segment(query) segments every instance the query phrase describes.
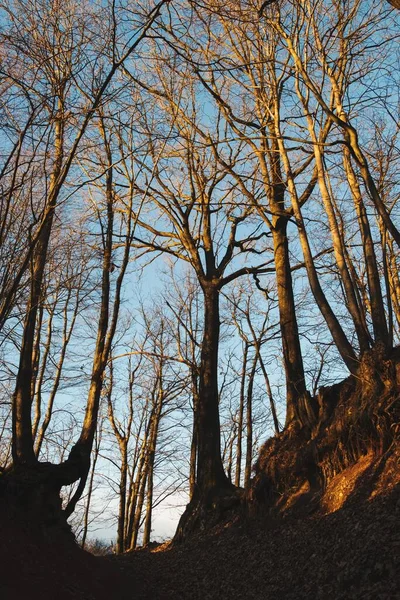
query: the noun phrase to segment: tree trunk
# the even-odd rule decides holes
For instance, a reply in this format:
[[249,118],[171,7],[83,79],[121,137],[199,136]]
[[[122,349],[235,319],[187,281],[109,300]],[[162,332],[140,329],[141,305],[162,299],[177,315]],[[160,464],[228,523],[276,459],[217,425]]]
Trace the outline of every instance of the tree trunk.
[[[279,106],[275,107],[275,134],[278,141],[280,155],[285,168],[288,190],[290,194],[294,214],[298,228],[298,232],[311,291],[331,333],[332,337],[343,360],[350,372],[355,373],[358,368],[358,361],[353,348],[345,334],[322,289],[314,262],[302,214],[297,191],[292,174],[292,170],[287,152],[280,130],[279,111]],[[305,393],[302,397],[306,405],[308,402]]]
[[197,458],[198,444],[198,429],[197,418],[199,398],[198,397],[198,377],[193,366],[192,369],[192,384],[193,406],[193,421],[191,445],[190,456],[189,485],[189,497],[191,501],[194,495],[196,483]]
[[246,415],[246,458],[245,465],[244,488],[248,489],[250,484],[252,463],[253,451],[253,395],[254,379],[256,372],[258,360],[258,352],[256,348],[256,352],[253,361],[249,377],[249,380],[247,392]]
[[123,553],[125,546],[125,525],[126,505],[128,464],[127,455],[127,446],[124,441],[121,445],[120,443],[121,461],[120,473],[119,492],[119,508],[118,515],[117,538],[116,550],[117,554]]
[[143,537],[143,546],[147,546],[150,542],[151,534],[153,495],[154,466],[156,446],[156,438],[154,444],[151,449],[148,469],[147,482],[146,514],[144,526]]
[[[389,343],[389,337],[381,288],[379,271],[372,236],[371,230],[361,191],[352,164],[349,150],[345,147],[344,152],[344,165],[349,185],[353,198],[358,220],[362,243],[369,290],[369,298],[371,310],[371,316],[375,342],[382,342],[387,346]],[[383,220],[381,220],[383,226]]]
[[146,427],[144,438],[141,445],[139,457],[136,470],[136,477],[131,486],[128,502],[127,518],[127,522],[125,540],[125,550],[133,548],[134,538],[135,519],[141,483],[146,466],[148,438],[150,434],[150,421]]
[[220,323],[219,312],[219,291],[218,284],[208,280],[202,282],[205,312],[204,321],[204,330],[201,351],[201,359],[199,373],[199,398],[197,414],[198,434],[197,470],[196,485],[193,496],[179,522],[176,534],[174,539],[178,541],[199,528],[206,526],[208,520],[218,519],[221,510],[226,510],[226,502],[222,503],[222,498],[229,496],[232,505],[238,502],[238,497],[234,491],[234,487],[226,475],[223,467],[221,455],[219,405],[218,380],[218,354]]
[[235,487],[240,487],[242,457],[243,424],[244,418],[245,390],[247,367],[247,361],[249,344],[246,340],[244,343],[244,349],[242,367],[240,391],[240,397],[238,419],[237,437],[236,446],[236,460],[235,483]]
[[141,523],[141,519],[147,481],[148,473],[148,461],[149,457],[147,456],[146,462],[142,473],[138,491],[135,514],[133,519],[132,538],[129,548],[129,550],[135,549],[137,545]]
[[[282,174],[282,157],[272,121],[269,126],[270,141],[271,147],[265,150],[269,154],[270,166],[270,171],[269,175],[265,164],[264,169],[266,182],[269,176],[271,185],[267,185],[266,191],[272,216],[272,231],[278,300],[278,304],[282,342],[282,350],[286,381],[286,426],[296,417],[296,405],[299,398],[307,393],[295,305],[287,232],[288,217],[285,211],[285,187]],[[261,166],[265,163],[262,159]]]
[[264,378],[267,390],[267,392],[270,404],[271,413],[273,418],[275,434],[279,435],[280,431],[280,427],[275,404],[274,398],[273,396],[269,378],[264,362],[260,352],[259,359],[260,365]]
[[[44,351],[40,367],[40,373],[39,370],[40,351],[38,348],[35,352],[35,356],[34,363],[37,363],[36,369],[36,374],[34,377],[34,384],[32,384],[32,398],[35,399],[35,407],[32,434],[34,441],[36,438],[41,416],[42,392],[43,385],[47,364],[47,360],[50,352],[52,337],[52,323],[54,312],[52,309],[49,314],[46,339]],[[38,328],[42,328],[43,316],[43,306],[41,309],[41,315],[38,320]],[[40,340],[41,335],[38,331],[36,344]]]
[[147,475],[147,488],[146,509],[146,513],[143,536],[143,546],[147,546],[150,541],[152,516],[153,492],[154,468],[159,429],[163,406],[164,406],[164,391],[163,364],[161,363],[159,367],[158,386],[156,404],[153,409],[151,433],[150,440],[149,439],[150,446],[148,452]]
[[60,114],[55,123],[55,158],[53,171],[51,175],[49,193],[47,203],[44,209],[47,213],[34,251],[32,261],[30,294],[24,326],[19,365],[16,381],[16,386],[13,398],[12,427],[13,446],[12,451],[14,465],[23,464],[33,465],[38,462],[33,448],[32,417],[31,413],[33,397],[32,392],[32,383],[34,379],[34,345],[37,316],[41,298],[44,273],[52,228],[57,197],[58,184],[63,158],[64,127],[62,114],[63,110],[62,102],[59,98],[58,105]]
[[86,504],[84,514],[84,525],[81,544],[81,548],[85,548],[89,525],[89,521],[90,509],[93,493],[94,480],[96,469],[97,462],[100,450],[101,438],[101,426],[96,436],[96,440],[93,451],[93,458],[92,462],[88,488]]
[[[322,154],[314,129],[313,120],[309,114],[307,119],[310,135],[314,145],[314,154],[317,168],[319,188],[323,203],[328,219],[334,253],[344,291],[345,303],[353,321],[361,353],[365,352],[369,347],[369,339],[368,332],[365,328],[363,319],[361,314],[353,284],[345,258],[345,254],[344,249],[345,243],[342,238],[329,191],[327,181],[327,175],[325,171]],[[305,109],[309,108],[305,102]]]
[[286,426],[296,417],[296,405],[299,397],[306,393],[306,387],[303,363],[297,321],[293,290],[292,276],[290,270],[289,249],[287,235],[287,218],[279,217],[275,222],[273,232],[273,238],[279,312],[282,341],[282,348],[286,380],[286,403],[287,407],[286,418]]
[[152,471],[149,471],[149,477],[147,487],[146,512],[143,535],[143,546],[148,546],[150,542],[151,538],[152,513],[153,491],[153,482]]
[[400,327],[400,282],[399,271],[397,263],[396,254],[394,250],[393,243],[392,239],[387,239],[388,253],[388,274],[390,291],[392,302],[394,312],[399,329]]
[[219,405],[218,382],[218,357],[220,322],[219,311],[219,289],[214,283],[206,282],[203,287],[205,309],[204,330],[201,351],[201,360],[199,378],[198,432],[197,489],[203,496],[217,487],[231,487],[224,471],[221,458]]

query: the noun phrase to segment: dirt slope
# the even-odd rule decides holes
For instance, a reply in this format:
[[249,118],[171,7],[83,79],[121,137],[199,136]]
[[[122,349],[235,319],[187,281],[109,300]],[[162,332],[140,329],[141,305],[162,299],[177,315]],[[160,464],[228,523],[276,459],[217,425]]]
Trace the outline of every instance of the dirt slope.
[[0,600],[24,600],[28,598],[47,600],[177,600],[292,599],[373,600],[400,599],[400,485],[393,485],[389,492],[369,499],[354,493],[338,511],[323,515],[318,512],[301,518],[290,517],[279,521],[263,518],[223,527],[193,539],[181,545],[138,551],[119,557],[95,558],[72,544],[62,544],[60,540],[34,542],[28,531],[18,530],[2,522],[0,544]]
[[369,600],[400,599],[400,491],[397,486],[391,494],[360,505],[352,502],[338,511],[324,516],[309,516],[301,520],[288,519],[278,524],[257,521],[247,526],[234,527],[207,537],[193,540],[181,546],[157,552],[141,551],[112,560],[120,567],[122,576],[129,574],[138,583],[132,597],[138,600],[201,599],[309,599],[356,599]]
[[[359,482],[340,509],[323,515],[320,509],[311,514],[275,520],[266,516],[222,526],[206,534],[200,535],[182,545],[139,551],[118,557],[95,558],[83,552],[71,542],[65,543],[60,539],[33,539],[30,529],[18,528],[1,518],[0,557],[0,600],[24,600],[28,598],[48,600],[119,600],[274,599],[357,599],[361,600],[400,599],[400,485],[393,480],[386,490],[378,485],[379,495],[371,490],[371,481]],[[328,490],[331,497],[342,492],[344,474]],[[399,474],[398,456],[389,469]],[[347,474],[349,482],[354,475],[352,470]],[[367,478],[373,475],[364,472],[362,477]]]

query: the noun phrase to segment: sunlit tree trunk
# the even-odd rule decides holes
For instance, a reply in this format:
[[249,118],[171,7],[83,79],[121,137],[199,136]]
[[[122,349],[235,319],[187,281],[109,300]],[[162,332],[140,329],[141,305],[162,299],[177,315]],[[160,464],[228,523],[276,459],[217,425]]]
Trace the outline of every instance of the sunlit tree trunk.
[[394,313],[397,321],[398,330],[400,330],[400,288],[399,265],[399,253],[396,253],[392,240],[387,239],[388,255],[388,275],[390,291]]
[[344,147],[343,158],[346,175],[353,198],[355,208],[358,220],[362,243],[369,290],[369,299],[371,310],[371,316],[375,342],[380,341],[388,345],[389,341],[384,305],[381,288],[380,276],[369,222],[361,191],[352,165],[350,153],[348,149]]
[[331,82],[334,94],[336,94],[336,101],[335,110],[330,107],[306,66],[298,52],[294,41],[278,20],[271,23],[285,42],[294,64],[296,70],[325,113],[342,131],[352,157],[359,169],[361,177],[375,207],[390,234],[400,247],[400,232],[394,223],[387,208],[384,203],[375,183],[368,161],[360,145],[358,133],[349,120],[341,104],[341,93],[332,69],[326,56],[322,41],[318,32],[318,25],[315,21],[314,11],[311,6],[309,17],[315,37],[318,58]]
[[287,235],[287,220],[284,216],[276,219],[273,232],[274,254],[275,259],[278,302],[280,317],[280,325],[282,336],[282,348],[286,378],[286,403],[287,407],[286,418],[286,424],[290,423],[295,417],[298,398],[306,393],[306,387],[297,321],[289,259],[289,251]]
[[356,372],[358,367],[358,363],[356,355],[325,295],[322,289],[312,254],[302,214],[297,191],[292,175],[292,170],[286,147],[285,147],[280,130],[279,113],[279,105],[275,106],[275,133],[278,140],[280,155],[286,172],[288,189],[291,199],[294,215],[295,216],[306,269],[311,289],[317,304],[328,326],[334,341],[343,360],[350,372]]
[[353,321],[361,353],[365,351],[369,348],[369,340],[368,331],[365,329],[363,317],[358,304],[354,287],[346,262],[344,246],[345,243],[341,235],[334,208],[330,194],[327,182],[328,175],[325,170],[322,151],[315,133],[313,120],[309,113],[309,107],[304,97],[298,88],[298,94],[307,112],[307,120],[310,137],[313,143],[314,154],[318,177],[318,184],[325,211],[327,215],[336,262],[345,293],[345,302]]
[[240,487],[242,459],[242,445],[244,422],[245,392],[247,373],[247,369],[249,345],[245,339],[242,362],[242,368],[240,386],[239,407],[238,411],[237,424],[236,453],[236,459],[235,482],[236,487]]
[[15,390],[13,398],[13,461],[15,465],[22,464],[35,464],[37,461],[33,446],[32,425],[32,383],[34,376],[34,345],[37,316],[41,298],[43,277],[47,258],[47,253],[51,235],[58,190],[58,181],[62,167],[64,152],[64,128],[63,101],[60,97],[58,104],[58,114],[55,121],[54,163],[53,171],[51,177],[47,204],[45,209],[47,214],[36,245],[32,260],[30,295],[27,308],[27,315],[25,321]]
[[[296,416],[296,405],[300,397],[305,396],[307,393],[296,311],[287,232],[289,215],[285,209],[285,186],[283,182],[282,167],[282,159],[279,146],[272,122],[269,128],[270,148],[266,145],[267,131],[262,142],[263,152],[259,154],[260,166],[264,177],[269,205],[272,217],[266,220],[271,230],[273,242],[280,328],[281,332],[283,360],[286,380],[286,424],[290,423]],[[269,170],[266,161],[267,156],[270,164]],[[263,216],[263,210],[258,212]]]

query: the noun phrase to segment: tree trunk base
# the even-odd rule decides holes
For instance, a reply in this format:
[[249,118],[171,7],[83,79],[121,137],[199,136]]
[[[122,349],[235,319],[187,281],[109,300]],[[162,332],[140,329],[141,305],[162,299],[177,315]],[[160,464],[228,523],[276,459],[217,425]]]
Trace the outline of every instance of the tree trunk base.
[[3,515],[20,526],[30,530],[37,537],[51,538],[55,535],[75,540],[70,527],[67,522],[65,513],[62,508],[62,501],[60,495],[61,486],[54,473],[54,465],[39,463],[35,465],[24,465],[12,467],[0,475],[0,500]]
[[179,522],[173,541],[179,543],[192,536],[209,530],[218,525],[230,519],[233,513],[237,515],[239,507],[242,501],[244,490],[228,484],[226,487],[216,487],[210,490],[206,494],[195,493],[193,498],[187,506]]

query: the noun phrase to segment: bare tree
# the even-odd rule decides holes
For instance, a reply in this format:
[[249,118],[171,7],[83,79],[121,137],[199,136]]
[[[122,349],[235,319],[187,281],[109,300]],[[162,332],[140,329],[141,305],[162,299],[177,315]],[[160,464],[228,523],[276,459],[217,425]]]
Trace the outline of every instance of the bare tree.
[[[195,407],[197,428],[197,465],[196,488],[188,515],[195,504],[204,502],[219,489],[230,492],[232,487],[224,472],[221,457],[218,400],[218,356],[220,329],[219,297],[222,287],[244,274],[266,270],[269,260],[250,266],[234,267],[237,256],[245,253],[257,257],[266,237],[259,223],[248,219],[250,231],[241,235],[240,229],[251,211],[240,204],[240,193],[226,168],[216,161],[212,151],[206,149],[197,131],[195,100],[190,88],[186,88],[190,95],[186,105],[186,118],[176,113],[176,104],[183,92],[184,81],[179,79],[178,99],[175,98],[175,82],[170,89],[164,67],[157,66],[163,89],[162,93],[143,84],[144,94],[153,96],[158,118],[162,111],[164,116],[158,133],[153,131],[155,116],[138,114],[137,119],[143,129],[146,150],[142,157],[137,156],[136,161],[143,174],[143,183],[137,177],[134,183],[140,195],[146,195],[148,204],[135,214],[138,230],[134,239],[138,252],[164,254],[188,263],[193,269],[202,291],[204,312],[198,383],[198,403]],[[128,71],[127,76],[132,79],[133,75]]]
[[[22,336],[20,359],[13,402],[13,468],[5,475],[15,478],[27,468],[33,469],[48,485],[43,500],[57,505],[59,488],[80,479],[80,484],[66,511],[67,515],[71,513],[83,488],[89,470],[91,449],[95,432],[102,377],[117,323],[119,299],[118,281],[113,313],[109,315],[110,276],[113,233],[113,205],[112,162],[107,134],[103,136],[107,161],[105,165],[108,212],[105,226],[102,292],[102,309],[99,320],[98,337],[93,365],[92,379],[82,431],[67,460],[58,465],[40,465],[34,451],[32,429],[32,380],[34,376],[34,341],[46,262],[57,208],[82,140],[100,105],[105,99],[115,74],[133,53],[153,24],[165,2],[161,1],[147,13],[137,14],[139,24],[136,36],[126,45],[115,17],[115,4],[105,7],[105,15],[110,16],[113,27],[106,37],[93,40],[88,23],[95,20],[92,10],[85,11],[72,0],[65,4],[57,3],[53,6],[41,1],[31,6],[19,1],[4,10],[7,17],[7,34],[2,38],[13,58],[6,77],[9,82],[15,80],[12,68],[23,64],[30,77],[30,94],[38,98],[43,105],[43,129],[48,132],[44,152],[40,158],[45,179],[44,192],[38,207],[39,215],[35,229],[28,231],[29,241],[24,259],[9,295],[12,301],[15,287],[29,269],[29,294]],[[97,54],[99,61],[85,60],[88,52]],[[121,278],[127,265],[120,270]],[[10,307],[4,305],[5,315]]]

